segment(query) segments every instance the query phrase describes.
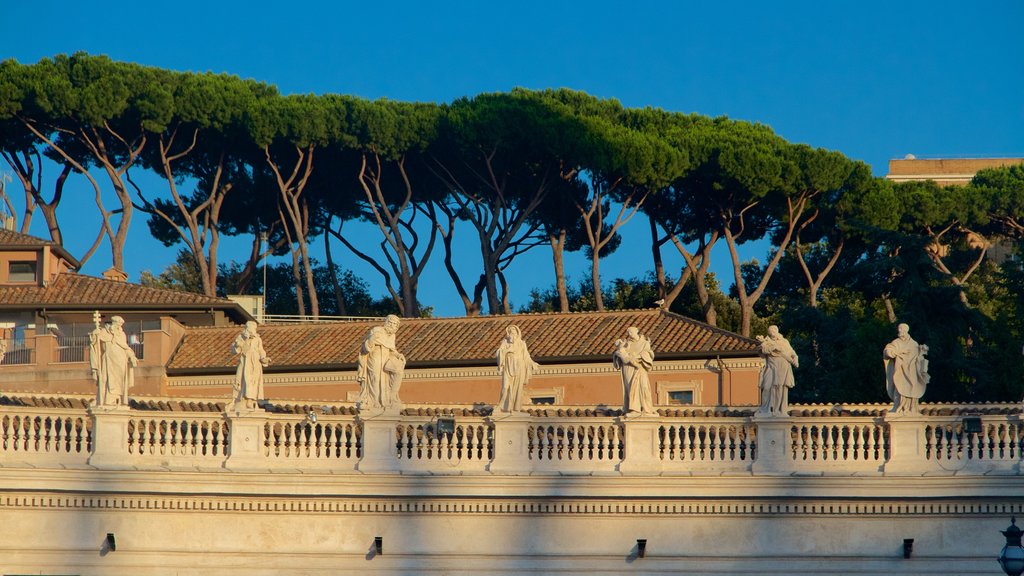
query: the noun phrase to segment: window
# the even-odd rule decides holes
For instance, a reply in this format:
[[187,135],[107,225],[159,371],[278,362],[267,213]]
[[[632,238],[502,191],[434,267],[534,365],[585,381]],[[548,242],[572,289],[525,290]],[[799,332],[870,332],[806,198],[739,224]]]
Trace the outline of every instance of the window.
[[700,381],[693,380],[691,381],[660,381],[656,382],[655,390],[657,399],[657,405],[664,406],[701,405],[702,400],[701,395],[701,391],[702,385]]
[[8,282],[36,282],[36,262],[32,261],[24,262],[9,262],[8,269]]
[[531,403],[534,405],[554,405],[556,400],[554,396],[536,396],[531,398]]
[[673,405],[692,405],[694,395],[692,390],[676,390],[668,392],[668,404]]

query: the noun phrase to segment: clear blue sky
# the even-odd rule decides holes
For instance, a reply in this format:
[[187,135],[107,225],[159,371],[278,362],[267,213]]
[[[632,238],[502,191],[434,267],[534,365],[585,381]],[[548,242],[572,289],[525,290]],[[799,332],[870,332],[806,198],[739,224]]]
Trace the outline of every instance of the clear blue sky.
[[[788,140],[834,149],[871,164],[876,175],[885,174],[888,160],[911,153],[921,156],[1024,156],[1024,2],[1009,0],[986,2],[632,2],[404,2],[172,2],[104,2],[93,5],[39,0],[7,3],[0,11],[6,24],[0,32],[0,55],[24,62],[79,50],[143,64],[182,70],[227,72],[276,84],[282,92],[335,92],[403,100],[442,101],[486,91],[503,91],[518,86],[533,88],[567,87],[621,100],[627,106],[652,106],[766,123]],[[624,232],[638,241],[626,244],[603,265],[604,278],[641,274],[650,268],[644,222],[636,221]],[[158,272],[174,251],[150,247],[144,220],[134,220],[133,249],[126,258],[132,280],[146,267]],[[515,268],[513,303],[522,304],[529,286],[551,284],[550,256],[540,247],[536,263]],[[436,273],[424,279],[424,299],[444,315],[462,313],[438,260]],[[106,246],[85,272],[97,273],[110,264]],[[574,279],[587,275],[583,255],[573,255],[570,262]],[[96,227],[86,216],[79,216],[85,223],[80,243],[87,247]],[[530,277],[535,265],[547,266],[537,278]],[[62,217],[70,223],[70,205]]]

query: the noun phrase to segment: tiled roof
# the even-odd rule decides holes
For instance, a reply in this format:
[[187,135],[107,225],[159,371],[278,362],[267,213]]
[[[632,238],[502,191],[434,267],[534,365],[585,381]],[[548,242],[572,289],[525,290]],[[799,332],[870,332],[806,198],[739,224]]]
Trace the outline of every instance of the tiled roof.
[[229,300],[180,291],[145,287],[140,285],[69,273],[57,274],[48,287],[7,285],[0,287],[0,308],[52,307],[59,306],[79,308],[112,306],[128,308],[137,307],[147,308],[158,307],[211,307],[215,308],[238,307],[235,303]]
[[[480,365],[494,362],[495,353],[508,325],[518,325],[532,355],[538,362],[568,362],[611,357],[615,340],[624,337],[628,327],[635,326],[651,340],[657,358],[752,356],[757,354],[757,342],[685,317],[655,309],[645,310],[561,314],[557,313],[403,320],[397,336],[397,347],[406,357],[410,367]],[[358,351],[367,332],[382,320],[325,324],[269,325],[259,328],[272,370],[290,368],[347,368],[355,365]],[[181,345],[168,366],[169,371],[220,371],[237,363],[229,349],[240,328],[196,328],[187,329]]]
[[49,246],[62,257],[67,260],[77,269],[81,264],[73,257],[59,244],[52,241],[0,228],[0,249],[8,249],[29,248],[36,249]]
[[48,246],[56,246],[55,242],[24,234],[5,229],[0,229],[0,248],[4,248],[12,246],[37,247]]

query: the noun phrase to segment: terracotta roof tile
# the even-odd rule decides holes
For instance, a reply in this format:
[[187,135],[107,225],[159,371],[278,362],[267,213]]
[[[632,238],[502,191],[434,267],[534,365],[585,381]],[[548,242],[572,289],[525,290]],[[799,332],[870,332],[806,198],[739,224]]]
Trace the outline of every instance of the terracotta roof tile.
[[32,247],[55,246],[58,245],[52,241],[4,229],[0,229],[0,248],[13,247]]
[[0,286],[0,306],[5,308],[37,306],[71,306],[75,307],[104,306],[184,306],[188,307],[205,306],[216,308],[239,307],[233,302],[226,299],[210,297],[193,293],[147,287],[135,284],[70,273],[58,274],[48,287],[30,286]]
[[37,249],[49,246],[57,253],[73,265],[76,269],[80,267],[80,263],[63,248],[63,246],[51,240],[48,240],[4,229],[0,229],[0,249],[13,249],[26,248]]
[[[598,313],[540,314],[403,320],[397,336],[397,346],[406,357],[410,366],[448,366],[491,363],[508,325],[518,325],[533,357],[540,362],[563,362],[611,357],[615,340],[624,337],[628,327],[635,326],[651,340],[657,356],[663,358],[731,356],[753,356],[757,354],[757,341],[674,314],[655,309]],[[259,328],[273,370],[300,367],[350,367],[355,365],[358,351],[367,332],[382,320],[324,324],[268,325]],[[240,331],[238,327],[210,328],[187,328],[184,340],[168,366],[171,371],[224,370],[237,362],[230,350],[232,342]]]

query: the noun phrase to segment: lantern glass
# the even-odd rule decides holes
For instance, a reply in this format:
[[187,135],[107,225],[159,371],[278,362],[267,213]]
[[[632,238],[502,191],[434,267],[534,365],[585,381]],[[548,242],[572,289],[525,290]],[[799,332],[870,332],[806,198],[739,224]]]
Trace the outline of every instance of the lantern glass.
[[1020,576],[1024,571],[1024,548],[1016,545],[1005,545],[999,556],[998,561],[1004,572],[1009,576]]

